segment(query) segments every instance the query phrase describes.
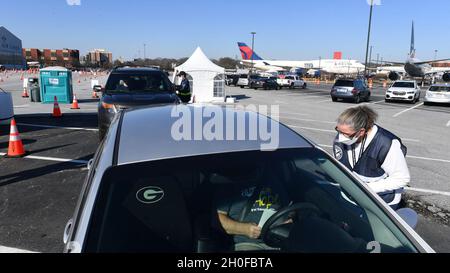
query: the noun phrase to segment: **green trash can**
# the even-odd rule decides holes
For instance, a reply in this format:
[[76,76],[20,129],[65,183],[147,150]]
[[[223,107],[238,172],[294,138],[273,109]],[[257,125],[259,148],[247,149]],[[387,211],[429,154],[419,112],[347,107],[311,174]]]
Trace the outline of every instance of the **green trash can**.
[[73,96],[72,75],[71,71],[63,67],[49,67],[40,70],[40,95],[42,103],[54,103],[54,97],[56,96],[58,100],[58,103],[67,104],[72,103]]

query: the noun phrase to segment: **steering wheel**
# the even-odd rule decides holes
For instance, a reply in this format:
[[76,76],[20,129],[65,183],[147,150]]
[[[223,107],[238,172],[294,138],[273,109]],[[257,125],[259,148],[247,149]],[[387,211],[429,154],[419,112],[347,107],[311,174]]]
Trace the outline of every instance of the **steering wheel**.
[[287,223],[275,225],[276,222],[284,217],[290,216],[288,215],[296,211],[296,220],[300,221],[304,218],[311,215],[311,213],[314,215],[321,215],[321,213],[318,207],[310,203],[296,203],[294,204],[283,208],[270,217],[264,225],[261,232],[261,237],[265,244],[272,247],[279,247],[282,242],[289,237],[290,226],[292,226],[292,223]]

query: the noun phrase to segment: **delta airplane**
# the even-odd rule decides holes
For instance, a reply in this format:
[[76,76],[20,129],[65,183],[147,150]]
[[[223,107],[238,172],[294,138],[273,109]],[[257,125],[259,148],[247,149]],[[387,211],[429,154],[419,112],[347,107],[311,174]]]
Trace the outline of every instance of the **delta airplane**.
[[263,59],[254,52],[245,43],[239,42],[238,44],[242,57],[242,62],[244,65],[251,66],[253,61],[254,68],[272,72],[282,71],[288,69],[295,69],[302,68],[300,69],[318,70],[329,73],[336,74],[358,74],[364,71],[365,66],[357,60],[326,59],[307,61],[292,61],[270,60]]
[[413,78],[422,78],[422,82],[426,77],[430,77],[434,78],[438,76],[442,75],[442,79],[446,82],[450,82],[450,68],[446,67],[442,68],[436,67],[432,67],[432,63],[443,61],[450,60],[450,59],[446,59],[430,61],[421,61],[415,57],[416,55],[415,42],[414,21],[412,25],[410,52],[409,56],[405,63],[391,62],[385,62],[396,66],[386,66],[378,67],[377,70],[378,73],[388,73],[389,80],[395,81],[401,78],[402,74],[406,74]]

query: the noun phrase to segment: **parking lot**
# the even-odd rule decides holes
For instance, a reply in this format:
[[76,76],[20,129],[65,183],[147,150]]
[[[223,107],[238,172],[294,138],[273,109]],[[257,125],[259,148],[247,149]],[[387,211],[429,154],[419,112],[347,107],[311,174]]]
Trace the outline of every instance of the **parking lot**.
[[[97,117],[96,112],[97,100],[91,98],[90,80],[96,77],[74,75],[74,92],[79,100],[81,110],[71,110],[69,105],[60,105],[64,116],[58,120],[51,117],[53,105],[42,105],[21,97],[22,87],[19,74],[11,76],[2,83],[0,87],[13,94],[16,118],[19,131],[29,155],[25,158],[15,159],[0,158],[0,252],[12,249],[39,252],[61,252],[63,247],[62,240],[63,230],[67,220],[71,217],[84,179],[87,172],[86,165],[88,160],[93,157],[98,145]],[[408,162],[412,178],[408,194],[409,205],[421,212],[421,219],[417,230],[437,252],[450,252],[449,226],[450,213],[450,145],[445,144],[450,130],[450,107],[444,105],[424,106],[421,101],[415,105],[404,103],[385,103],[383,87],[376,86],[372,91],[372,101],[368,102],[380,115],[379,125],[397,134],[408,148]],[[329,152],[335,135],[335,120],[342,111],[355,105],[348,102],[333,103],[329,95],[331,85],[310,83],[308,89],[268,91],[227,87],[227,95],[237,98],[238,104],[247,105],[279,105],[281,121],[315,142]],[[0,126],[0,156],[7,152],[9,136],[9,126]],[[105,83],[106,75],[98,75],[99,83]]]

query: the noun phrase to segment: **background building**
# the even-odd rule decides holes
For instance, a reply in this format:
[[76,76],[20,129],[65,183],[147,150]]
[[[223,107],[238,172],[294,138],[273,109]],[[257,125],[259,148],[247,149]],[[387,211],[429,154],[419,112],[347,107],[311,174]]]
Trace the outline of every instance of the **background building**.
[[80,67],[80,57],[79,50],[73,49],[44,49],[41,57],[41,61],[44,66],[60,66],[68,68]]
[[85,58],[86,65],[90,66],[89,65],[101,67],[105,66],[112,65],[113,61],[113,57],[111,52],[109,52],[104,49],[94,49],[87,54]]
[[25,63],[24,59],[22,55],[22,41],[4,27],[0,25],[0,64],[8,69],[21,69],[25,68]]

